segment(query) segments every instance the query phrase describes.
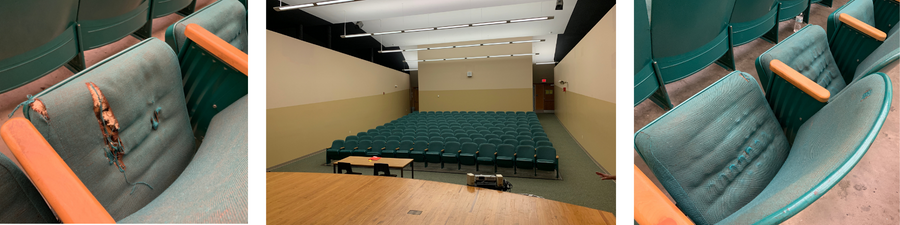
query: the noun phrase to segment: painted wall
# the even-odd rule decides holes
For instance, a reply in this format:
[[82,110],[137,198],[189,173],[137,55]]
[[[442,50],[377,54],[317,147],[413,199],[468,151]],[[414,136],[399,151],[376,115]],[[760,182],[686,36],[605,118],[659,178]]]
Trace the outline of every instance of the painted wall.
[[321,150],[329,146],[333,140],[338,139],[371,129],[407,114],[409,110],[409,78],[407,74],[347,55],[267,30],[267,167],[271,167]]
[[[566,128],[595,161],[612,174],[616,173],[615,132],[615,67],[615,17],[616,7],[614,6],[554,69],[554,79],[568,81],[567,85],[555,85],[556,115]],[[566,92],[562,91],[563,86],[567,88]]]
[[[418,71],[419,101],[421,111],[533,111],[532,100],[532,60],[530,56],[445,61],[433,62],[420,62]],[[487,46],[468,48],[461,48],[421,51],[417,54],[419,59],[433,59],[496,55],[528,53],[532,53],[532,43]],[[422,46],[418,48],[510,41],[530,40],[530,37],[525,37],[439,44]],[[466,77],[469,70],[473,73],[473,77]]]

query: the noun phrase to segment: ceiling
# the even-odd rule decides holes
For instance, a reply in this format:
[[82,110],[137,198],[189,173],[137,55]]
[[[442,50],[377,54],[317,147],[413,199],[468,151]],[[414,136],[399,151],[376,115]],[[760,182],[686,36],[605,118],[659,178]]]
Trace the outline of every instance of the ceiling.
[[[561,59],[556,52],[561,43],[557,43],[557,35],[565,32],[582,33],[575,42],[588,32],[574,32],[567,29],[574,11],[576,15],[596,17],[596,20],[585,22],[592,25],[597,22],[616,2],[604,0],[565,0],[563,10],[555,10],[556,0],[366,0],[361,1],[280,12],[272,10],[266,12],[287,15],[293,11],[301,11],[318,19],[318,23],[326,22],[333,25],[328,32],[331,35],[345,34],[344,24],[348,24],[346,34],[366,33],[473,23],[547,16],[555,16],[552,20],[433,31],[384,35],[361,38],[346,38],[342,40],[333,40],[329,37],[329,45],[339,42],[349,42],[367,39],[368,44],[374,40],[379,51],[382,46],[397,46],[403,49],[415,48],[421,45],[521,37],[528,37],[547,40],[531,44],[533,51],[541,54],[533,57],[533,62],[546,62]],[[292,5],[322,1],[323,0],[293,0],[273,1],[269,0],[269,5],[288,4]],[[417,52],[405,52],[375,55],[399,55],[405,60],[419,60]],[[606,2],[609,6],[604,9],[593,9],[583,13],[582,5],[597,5],[591,2]],[[404,68],[418,68],[417,62],[409,62]],[[283,20],[292,18],[280,15],[274,20]],[[562,44],[570,47],[563,52],[568,52],[575,44]],[[362,26],[356,28],[355,23],[360,21]],[[269,15],[269,24],[273,23],[273,17]],[[298,16],[294,19],[305,19]],[[572,39],[566,36],[565,40]],[[577,3],[579,8],[575,10]]]

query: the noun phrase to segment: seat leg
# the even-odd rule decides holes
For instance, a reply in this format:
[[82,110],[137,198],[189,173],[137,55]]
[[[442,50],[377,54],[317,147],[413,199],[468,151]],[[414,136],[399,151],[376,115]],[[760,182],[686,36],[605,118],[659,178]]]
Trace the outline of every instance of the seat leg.
[[736,69],[735,64],[733,46],[733,28],[729,25],[727,28],[727,33],[728,49],[725,54],[715,61],[716,63],[722,67],[730,71],[734,71]]
[[775,23],[773,27],[760,38],[771,43],[776,44],[778,43],[778,33],[779,23],[777,18],[779,18],[780,14],[781,3],[777,3],[777,5],[775,9],[776,11],[775,19]]
[[477,161],[476,163],[476,171],[479,171],[479,165],[480,165]]
[[659,88],[648,98],[653,102],[666,111],[670,110],[673,106],[665,88],[665,84],[662,79],[661,74],[657,62],[654,61],[652,64],[659,86]]

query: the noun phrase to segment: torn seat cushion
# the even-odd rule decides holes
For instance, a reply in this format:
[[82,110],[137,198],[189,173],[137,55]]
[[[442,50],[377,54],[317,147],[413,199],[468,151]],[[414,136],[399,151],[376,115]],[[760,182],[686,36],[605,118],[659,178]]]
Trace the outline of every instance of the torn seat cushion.
[[768,105],[758,84],[751,75],[736,70],[700,92],[640,130],[635,135],[635,148],[667,191],[673,198],[680,209],[697,224],[713,224],[727,217],[755,198],[769,183],[785,161],[790,147],[780,126]]
[[248,223],[248,217],[248,171],[247,167],[248,147],[248,113],[247,96],[244,96],[216,115],[211,122],[209,131],[202,144],[191,162],[176,182],[171,185],[165,192],[143,209],[118,222],[131,223]]
[[186,26],[193,23],[197,24],[245,53],[248,53],[248,37],[247,14],[243,4],[236,0],[219,0],[188,16],[174,24],[170,29],[174,28],[173,34],[174,38],[167,41],[176,52],[179,52],[187,39],[184,33]]
[[56,223],[58,221],[40,194],[30,181],[28,177],[4,154],[0,152],[0,223]]
[[[186,109],[179,65],[174,53],[164,42],[151,38],[135,45],[93,66],[37,96],[45,104],[50,120],[46,123],[37,112],[31,111],[29,119],[114,219],[119,220],[138,210],[161,194],[180,175],[195,153],[195,144]],[[93,109],[93,101],[86,82],[94,82],[109,102],[111,109],[119,123],[119,134],[124,147],[125,176],[107,157],[108,148]],[[158,130],[152,128],[151,119],[157,107],[161,108]],[[127,182],[144,182],[152,186],[153,190],[139,183],[131,194],[133,185]]]

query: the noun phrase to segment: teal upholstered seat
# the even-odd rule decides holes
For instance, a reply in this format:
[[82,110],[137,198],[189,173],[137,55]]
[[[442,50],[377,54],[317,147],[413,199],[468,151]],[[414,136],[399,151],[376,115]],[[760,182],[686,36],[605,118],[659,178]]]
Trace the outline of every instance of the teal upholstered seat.
[[478,149],[479,144],[478,146],[476,143],[470,142],[466,142],[468,143],[463,143],[461,147],[461,152],[459,153],[458,160],[458,167],[461,167],[462,164],[469,165],[475,165],[476,163],[476,156]]
[[185,17],[167,28],[166,33],[166,41],[176,52],[180,52],[185,42],[186,37],[184,34],[185,27],[189,24],[197,24],[204,28],[233,46],[246,53],[248,52],[248,35],[247,14],[246,9],[238,0],[219,0]]
[[390,140],[386,142],[384,150],[381,151],[381,156],[384,157],[394,157],[396,151],[399,147],[400,143],[398,140]]
[[326,149],[326,164],[331,162],[331,160],[334,160],[339,158],[339,153],[344,144],[344,140],[334,140],[329,148]]
[[897,40],[889,41],[887,40],[881,41],[863,34],[855,28],[841,22],[839,18],[841,14],[846,14],[856,19],[885,33],[889,39],[895,35],[892,35],[898,32],[896,25],[900,19],[900,4],[896,1],[874,0],[852,0],[830,14],[827,21],[827,34],[829,47],[834,54],[834,59],[840,68],[841,72],[845,74],[845,81],[850,82],[851,75],[853,75],[861,61],[869,56],[875,49],[884,44],[889,44],[893,46],[897,46]]
[[353,156],[365,156],[367,151],[372,147],[372,140],[362,140],[358,142],[358,144],[357,148],[352,151],[351,154]]
[[792,146],[789,142],[755,79],[751,75],[735,70],[635,133],[635,149],[683,212],[697,224],[773,224],[782,222],[806,207],[837,183],[861,158],[880,129],[890,107],[891,96],[890,81],[884,74],[871,75],[849,85],[829,103],[802,124]]
[[358,149],[359,145],[359,141],[357,140],[347,139],[349,140],[345,140],[343,148],[340,149],[338,159],[343,159],[347,157],[352,156],[354,150]]
[[444,147],[444,151],[441,155],[441,168],[445,167],[444,166],[444,163],[458,163],[459,153],[461,149],[461,144],[458,142],[447,142]]
[[501,167],[514,167],[515,157],[516,152],[515,151],[515,146],[508,144],[501,144],[497,146],[496,166]]
[[3,198],[0,198],[0,203],[3,207],[0,210],[0,223],[54,223],[58,222],[54,214],[45,202],[41,195],[28,178],[5,154],[0,153],[0,193],[3,193]]
[[762,39],[772,43],[778,43],[778,20],[777,15],[780,8],[777,0],[736,0],[734,8],[738,10],[733,10],[730,21],[733,28],[733,42],[735,46],[744,44],[761,37]]
[[519,145],[516,149],[515,168],[513,173],[517,173],[517,168],[534,169],[535,161],[535,149],[533,146],[523,145]]
[[406,140],[408,141],[401,141],[399,147],[394,153],[394,157],[399,158],[410,158],[410,151],[414,149],[415,142]]
[[557,173],[556,177],[559,178],[558,167],[558,156],[556,153],[556,149],[551,146],[539,146],[536,150],[536,156],[535,165],[537,169],[551,171],[556,171]]
[[6,92],[35,80],[55,70],[71,61],[76,67],[67,67],[73,71],[83,69],[84,65],[83,58],[75,59],[79,51],[76,29],[77,1],[68,1],[64,2],[40,0],[34,1],[4,1],[0,6],[0,28],[3,32],[3,40],[0,44],[0,93]]
[[[495,165],[496,157],[496,145],[489,143],[485,143],[480,145],[479,146],[478,151],[476,157],[476,171],[478,171],[480,165]],[[494,171],[496,173],[496,167]]]
[[380,156],[382,151],[384,150],[386,144],[385,140],[376,140],[372,142],[371,148],[370,148],[365,152],[365,156]]
[[409,153],[410,158],[414,159],[414,161],[419,162],[424,162],[425,160],[425,152],[429,145],[427,141],[416,141],[413,146],[413,151],[412,149]]
[[443,154],[444,150],[444,143],[441,141],[434,141],[428,143],[428,148],[426,152],[425,153],[425,167],[427,167],[429,162],[430,163],[440,163],[441,161],[441,155]]

